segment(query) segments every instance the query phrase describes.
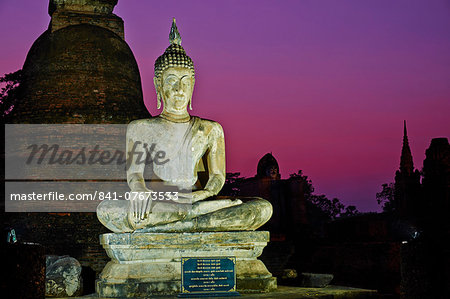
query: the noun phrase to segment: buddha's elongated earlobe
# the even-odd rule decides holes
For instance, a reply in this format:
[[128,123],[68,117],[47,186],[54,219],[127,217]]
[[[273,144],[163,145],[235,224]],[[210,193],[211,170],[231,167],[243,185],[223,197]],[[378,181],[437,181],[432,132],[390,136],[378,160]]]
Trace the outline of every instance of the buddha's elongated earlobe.
[[161,93],[159,89],[159,87],[158,78],[154,77],[153,79],[155,88],[157,95],[157,109],[160,109],[161,107],[161,102],[162,98]]
[[161,107],[161,97],[159,92],[157,92],[157,109],[160,109]]
[[192,101],[193,93],[193,89],[195,85],[195,79],[192,79],[192,90],[189,103],[189,110],[193,111],[191,110],[193,110],[192,107]]

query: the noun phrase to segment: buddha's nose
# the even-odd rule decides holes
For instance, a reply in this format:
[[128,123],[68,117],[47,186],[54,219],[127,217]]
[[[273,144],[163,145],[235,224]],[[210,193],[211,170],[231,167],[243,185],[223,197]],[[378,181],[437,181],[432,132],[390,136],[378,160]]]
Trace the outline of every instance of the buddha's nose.
[[174,91],[180,94],[183,94],[184,92],[184,91],[182,87],[183,87],[181,81],[177,81],[179,82],[175,83],[174,87]]
[[174,86],[174,90],[178,92],[181,90],[181,82],[179,81],[175,83]]

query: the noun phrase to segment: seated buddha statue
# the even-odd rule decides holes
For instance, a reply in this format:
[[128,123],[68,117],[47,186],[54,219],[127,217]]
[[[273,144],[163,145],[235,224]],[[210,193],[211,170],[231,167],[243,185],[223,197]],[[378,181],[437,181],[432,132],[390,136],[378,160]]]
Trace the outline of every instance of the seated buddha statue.
[[[220,198],[216,196],[224,185],[225,179],[225,149],[223,128],[217,122],[192,116],[188,112],[188,106],[192,111],[192,97],[195,79],[194,63],[181,46],[181,38],[174,20],[169,35],[170,45],[155,62],[154,83],[157,94],[157,108],[161,109],[161,100],[163,104],[162,112],[155,117],[133,121],[127,127],[126,145],[127,149],[127,181],[131,191],[130,200],[104,201],[97,207],[97,216],[101,223],[114,232],[173,232],[232,231],[255,230],[269,220],[272,214],[272,205],[262,198]],[[144,169],[149,166],[150,178],[144,179]],[[202,184],[199,173],[206,174]],[[142,161],[151,161],[151,163],[142,163]],[[154,152],[157,157],[150,157]],[[140,153],[140,156],[129,152]]]

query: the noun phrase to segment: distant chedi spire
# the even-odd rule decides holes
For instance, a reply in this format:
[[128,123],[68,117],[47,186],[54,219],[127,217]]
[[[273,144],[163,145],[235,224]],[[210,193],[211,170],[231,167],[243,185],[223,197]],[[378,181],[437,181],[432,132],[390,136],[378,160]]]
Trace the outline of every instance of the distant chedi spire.
[[412,174],[414,170],[413,160],[408,140],[406,124],[406,120],[404,120],[404,128],[403,143],[401,156],[400,163],[400,170],[401,172],[405,172],[409,174]]
[[395,191],[394,195],[395,199],[395,205],[396,211],[401,218],[405,219],[414,220],[419,216],[421,205],[421,199],[420,192],[421,188],[420,183],[420,174],[418,170],[414,170],[413,160],[407,134],[406,119],[404,122],[403,142],[400,160],[400,167],[395,176]]

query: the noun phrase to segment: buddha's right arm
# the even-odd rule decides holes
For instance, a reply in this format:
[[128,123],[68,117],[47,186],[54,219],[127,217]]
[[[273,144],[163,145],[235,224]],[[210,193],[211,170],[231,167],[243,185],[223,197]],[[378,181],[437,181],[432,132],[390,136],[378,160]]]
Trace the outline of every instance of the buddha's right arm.
[[131,191],[138,192],[149,192],[150,190],[146,188],[145,181],[143,177],[142,173],[127,173],[127,181]]
[[147,152],[143,147],[143,143],[140,137],[140,133],[139,133],[142,128],[139,121],[134,121],[129,124],[127,128],[126,139],[126,149],[127,155],[126,159],[127,173],[127,182],[131,190],[137,192],[145,192],[149,191],[145,185],[145,181],[143,177],[144,167],[145,169],[145,163]]
[[[138,137],[138,122],[131,122],[127,128],[126,148],[127,156],[127,182],[132,192],[130,199],[130,203],[128,213],[128,220],[132,227],[137,228],[140,221],[148,217],[149,213],[151,213],[152,203],[148,197],[149,193],[142,195],[138,192],[149,192],[150,190],[146,188],[143,176],[144,168],[145,166],[146,152],[142,146],[142,142]],[[143,195],[145,199],[140,200]]]
[[150,190],[146,188],[144,179],[141,173],[134,173],[130,174],[127,174],[127,178],[128,184],[131,190],[130,201],[128,212],[128,221],[131,226],[135,229],[142,228],[142,221],[149,217],[152,209],[153,203],[151,199],[149,198],[150,194]]

